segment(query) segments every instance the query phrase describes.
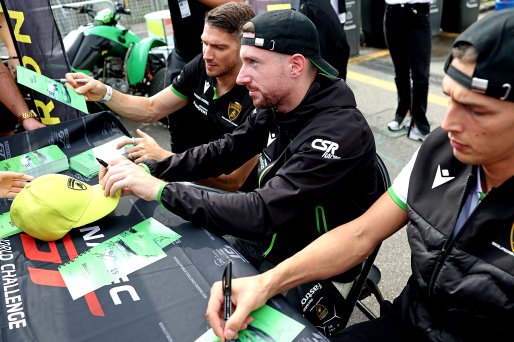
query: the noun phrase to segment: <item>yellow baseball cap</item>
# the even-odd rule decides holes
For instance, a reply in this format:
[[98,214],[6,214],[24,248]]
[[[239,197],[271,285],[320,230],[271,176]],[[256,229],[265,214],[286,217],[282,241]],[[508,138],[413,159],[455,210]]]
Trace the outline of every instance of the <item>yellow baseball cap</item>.
[[36,178],[22,189],[15,198],[11,206],[10,213],[12,223],[24,232],[38,239],[46,241],[52,241],[60,239],[72,229],[91,223],[105,216],[114,210],[119,202],[121,192],[117,192],[115,197],[106,197],[103,190],[99,184],[91,186],[72,177],[60,174],[48,174]]

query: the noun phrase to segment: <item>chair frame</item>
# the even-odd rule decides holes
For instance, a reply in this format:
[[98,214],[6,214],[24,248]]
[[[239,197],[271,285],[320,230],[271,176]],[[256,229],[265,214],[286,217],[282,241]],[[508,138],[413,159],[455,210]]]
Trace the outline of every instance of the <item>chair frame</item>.
[[[351,308],[342,319],[344,319],[346,327],[355,307],[359,308],[368,319],[378,318],[362,301],[365,298],[372,294],[374,295],[377,301],[381,304],[384,300],[383,296],[378,287],[378,282],[380,279],[380,270],[373,264],[380,248],[381,244],[378,244],[367,258],[363,265],[362,270],[354,282],[346,298],[347,305]],[[380,156],[376,153],[378,178],[377,181],[385,193],[390,186],[391,183],[388,171],[383,161]],[[374,272],[376,279],[372,279],[370,271]]]

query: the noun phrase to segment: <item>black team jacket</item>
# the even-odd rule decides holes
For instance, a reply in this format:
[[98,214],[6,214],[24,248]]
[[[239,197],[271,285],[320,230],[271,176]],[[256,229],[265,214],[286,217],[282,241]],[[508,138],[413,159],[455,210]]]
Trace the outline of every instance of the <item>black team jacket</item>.
[[[163,206],[183,218],[220,235],[229,234],[240,238],[259,241],[263,253],[271,263],[276,263],[294,254],[326,231],[361,215],[377,198],[377,184],[374,140],[370,127],[356,106],[354,95],[344,81],[319,74],[305,97],[297,108],[288,113],[279,113],[272,109],[259,109],[231,134],[226,134],[223,139],[199,146],[159,162],[152,161],[146,162],[152,175],[170,182],[163,190],[160,201]],[[247,193],[219,193],[203,191],[177,182],[195,180],[229,173],[257,154],[260,154],[259,175],[259,188]]]

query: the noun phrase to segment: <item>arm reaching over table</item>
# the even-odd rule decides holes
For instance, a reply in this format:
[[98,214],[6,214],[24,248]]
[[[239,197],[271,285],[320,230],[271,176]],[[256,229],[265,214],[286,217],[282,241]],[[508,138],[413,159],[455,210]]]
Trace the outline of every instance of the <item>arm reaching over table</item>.
[[35,178],[33,177],[22,173],[14,172],[4,171],[0,173],[0,198],[14,198],[25,186],[29,182]]

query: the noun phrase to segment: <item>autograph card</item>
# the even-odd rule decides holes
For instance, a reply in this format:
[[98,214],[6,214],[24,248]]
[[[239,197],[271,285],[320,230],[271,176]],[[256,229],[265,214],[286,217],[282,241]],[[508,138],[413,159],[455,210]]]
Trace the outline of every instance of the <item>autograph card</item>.
[[182,236],[169,228],[153,218],[149,218],[132,227],[132,231],[145,234],[151,237],[156,244],[163,248],[174,242],[178,241]]
[[150,218],[123,232],[80,254],[73,260],[58,267],[59,271],[73,299],[77,299],[86,294],[153,263],[167,256],[162,247],[178,240],[181,236],[154,219]]
[[53,99],[63,103],[87,114],[88,112],[86,102],[84,96],[77,94],[74,89],[61,83],[36,72],[19,65],[17,67],[17,82],[34,90]]
[[[293,341],[296,336],[304,329],[304,325],[278,311],[267,305],[264,306],[252,312],[251,315],[254,319],[246,329],[239,332],[237,341],[245,342],[258,341],[269,341],[286,342]],[[198,338],[195,342],[219,342],[220,340],[214,333],[212,329],[209,329],[208,331]]]
[[10,212],[6,212],[2,214],[0,214],[0,239],[6,238],[21,232],[21,230],[14,225],[11,221],[10,216]]

